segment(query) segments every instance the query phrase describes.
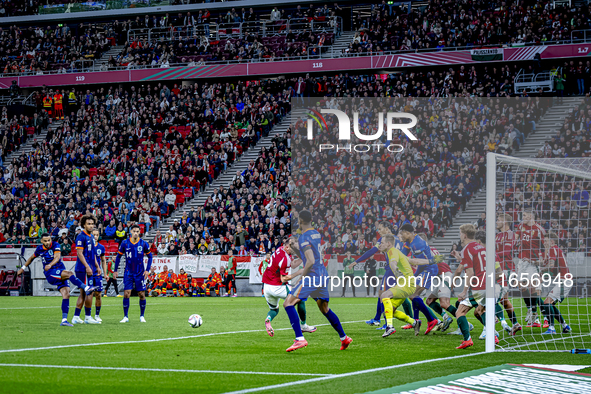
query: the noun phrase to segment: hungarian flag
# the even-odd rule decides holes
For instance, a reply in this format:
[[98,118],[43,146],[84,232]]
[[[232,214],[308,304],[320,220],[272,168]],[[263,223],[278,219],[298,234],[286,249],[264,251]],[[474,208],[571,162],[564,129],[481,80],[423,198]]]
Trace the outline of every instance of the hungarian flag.
[[471,56],[472,60],[477,61],[488,61],[503,60],[503,52],[502,48],[493,48],[489,49],[479,49],[471,50]]

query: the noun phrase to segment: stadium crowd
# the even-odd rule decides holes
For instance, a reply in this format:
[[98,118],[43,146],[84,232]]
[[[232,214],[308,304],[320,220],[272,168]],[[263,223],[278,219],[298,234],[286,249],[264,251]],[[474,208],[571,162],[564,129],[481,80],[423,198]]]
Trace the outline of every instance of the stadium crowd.
[[591,28],[591,13],[589,7],[568,7],[556,6],[552,1],[540,1],[527,5],[515,2],[491,2],[484,4],[480,2],[447,0],[439,1],[430,1],[424,9],[412,8],[409,13],[406,8],[388,6],[387,1],[383,0],[373,8],[370,17],[356,12],[353,22],[354,30],[359,32],[345,51],[349,55],[379,53],[383,51],[399,50],[442,49],[446,47],[456,47],[477,48],[485,46],[520,45],[527,43],[570,42],[572,32]]
[[[46,230],[70,246],[78,228],[78,219],[88,211],[98,217],[98,226],[104,239],[125,239],[127,226],[137,222],[146,231],[172,212],[177,205],[201,190],[248,148],[255,145],[287,111],[289,97],[278,85],[254,82],[249,84],[196,84],[182,88],[160,84],[152,86],[120,88],[110,87],[88,92],[75,103],[64,106],[65,120],[55,132],[49,132],[45,141],[34,143],[32,151],[17,158],[2,169],[2,221],[0,225],[0,240],[12,243],[26,243],[34,241]],[[44,98],[59,97],[60,93],[48,89],[39,94]],[[39,112],[47,112],[44,106]],[[54,104],[49,111],[56,109]]]
[[[155,226],[159,229],[151,249],[157,254],[223,254],[231,250],[237,255],[270,253],[291,230],[289,214],[291,195],[319,208],[327,215],[318,221],[325,234],[325,252],[363,252],[373,240],[375,221],[389,220],[398,226],[408,221],[430,237],[443,235],[455,216],[484,184],[484,153],[491,151],[507,154],[521,146],[546,107],[545,97],[526,97],[512,107],[493,107],[489,112],[476,114],[442,107],[427,114],[418,144],[408,144],[403,154],[378,156],[374,163],[361,154],[343,158],[328,172],[294,153],[296,169],[309,169],[316,183],[321,179],[330,186],[323,191],[306,192],[314,183],[288,182],[291,160],[291,134],[303,126],[300,118],[286,135],[275,137],[273,149],[263,150],[246,171],[235,175],[232,185],[215,191],[197,212],[185,211],[182,219],[165,229],[160,224],[182,200],[198,192],[263,135],[290,109],[289,98],[325,96],[331,106],[336,97],[413,97],[406,105],[417,105],[421,97],[446,102],[451,98],[511,96],[512,66],[472,68],[470,72],[477,78],[468,83],[460,79],[468,70],[462,65],[449,70],[365,76],[342,74],[318,77],[306,76],[222,84],[199,83],[191,86],[144,85],[76,92],[73,88],[63,93],[68,98],[72,92],[77,99],[71,105],[64,99],[65,122],[31,152],[3,168],[1,240],[10,243],[30,242],[46,229],[61,239],[67,249],[76,231],[78,217],[88,210],[98,217],[102,238],[120,240],[126,238],[126,226],[139,222],[146,231]],[[43,98],[58,93],[47,90],[38,94],[39,113],[45,113]],[[458,132],[467,126],[469,134]]]
[[[371,15],[353,10],[351,15],[337,4],[323,4],[281,9],[276,7],[260,10],[233,7],[213,14],[207,10],[174,14],[147,14],[142,17],[116,19],[110,22],[76,26],[62,25],[21,28],[14,26],[0,30],[1,63],[4,73],[40,74],[47,71],[74,72],[91,65],[90,60],[97,59],[113,44],[123,45],[122,51],[94,68],[100,70],[112,68],[165,67],[176,64],[197,65],[213,61],[267,61],[314,56],[333,43],[342,27],[334,29],[339,22],[335,17],[352,17],[352,29],[358,32],[344,52],[348,55],[369,55],[392,51],[421,50],[440,50],[446,47],[477,48],[488,46],[521,45],[525,43],[565,42],[578,37],[577,32],[591,27],[591,14],[588,7],[583,8],[555,6],[553,2],[540,2],[527,6],[515,3],[475,3],[467,1],[432,1],[424,8],[411,8],[392,6],[383,0],[372,6]],[[216,36],[209,27],[212,22],[220,24]],[[587,89],[576,87],[578,95],[588,91],[591,84],[586,84]],[[567,84],[579,78],[566,78]],[[148,41],[148,29],[154,30]]]
[[52,27],[36,27],[20,28],[16,26],[11,26],[7,28],[0,28],[0,66],[3,74],[16,74],[39,75],[52,70],[61,73],[81,71],[83,67],[87,67],[92,60],[100,58],[111,46],[112,42],[108,39],[110,35],[106,25],[97,25],[81,24],[72,30],[68,25],[60,25]]

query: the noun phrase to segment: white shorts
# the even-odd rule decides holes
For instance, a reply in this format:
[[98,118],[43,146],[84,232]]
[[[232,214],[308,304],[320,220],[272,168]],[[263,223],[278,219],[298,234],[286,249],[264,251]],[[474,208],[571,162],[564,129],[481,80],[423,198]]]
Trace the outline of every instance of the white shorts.
[[[486,289],[482,290],[468,290],[468,297],[461,301],[460,304],[468,307],[475,308],[480,306],[486,307]],[[498,302],[501,291],[501,287],[497,284],[495,284],[495,293],[494,297],[495,297],[494,301],[495,305]]]
[[569,286],[563,283],[561,283],[554,286],[548,295],[548,297],[555,301],[561,302],[567,297],[571,290],[573,286]]
[[[438,298],[451,298],[452,291],[450,287],[452,283],[453,275],[451,272],[445,272],[438,276],[441,280],[438,286],[433,288],[430,293],[429,297]],[[433,284],[435,279],[432,279]]]
[[289,294],[289,290],[286,284],[280,285],[278,286],[274,285],[264,284],[264,295],[270,309],[278,309],[279,305],[279,299],[285,300]]
[[531,260],[519,259],[516,266],[516,272],[518,281],[527,283],[529,288],[533,288],[537,290],[541,290],[541,284],[536,287],[531,286],[532,280],[533,278],[537,277],[539,283],[540,281],[541,283],[539,271],[539,267],[531,262]]

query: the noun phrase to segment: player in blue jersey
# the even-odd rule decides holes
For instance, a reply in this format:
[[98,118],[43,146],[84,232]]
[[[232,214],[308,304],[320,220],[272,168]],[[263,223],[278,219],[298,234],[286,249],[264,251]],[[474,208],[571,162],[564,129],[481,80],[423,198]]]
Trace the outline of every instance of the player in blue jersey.
[[293,344],[286,350],[289,352],[306,347],[308,344],[303,335],[298,314],[295,307],[297,303],[306,301],[308,297],[314,297],[320,310],[338,333],[341,341],[341,350],[345,350],[353,340],[345,334],[338,317],[328,306],[329,301],[328,282],[328,273],[323,263],[319,247],[321,242],[321,234],[311,226],[312,214],[306,210],[302,210],[299,214],[299,220],[302,233],[298,240],[301,257],[304,266],[302,276],[284,302],[284,307],[295,333],[296,338]]
[[[389,262],[385,267],[385,272],[380,285],[379,295],[376,308],[376,314],[373,319],[366,321],[367,324],[377,326],[381,325],[381,317],[384,312],[384,306],[380,297],[382,292],[395,285],[395,277],[390,268]],[[389,234],[394,235],[396,242],[395,247],[402,252],[403,243],[393,233],[393,225],[387,221],[383,221],[378,224],[377,228],[380,238],[377,245],[373,247],[356,260],[356,264],[362,262],[368,259],[376,253],[379,252],[379,244],[384,236]],[[406,299],[402,304],[406,314],[410,316],[412,313],[412,308],[409,301]],[[387,323],[384,323],[384,325],[378,329],[386,329]],[[389,258],[385,255],[387,260]]]
[[96,252],[96,256],[98,260],[99,269],[95,266],[93,270],[93,284],[95,288],[94,292],[95,304],[95,315],[94,319],[100,323],[102,323],[102,319],[100,317],[100,312],[102,304],[102,300],[101,297],[103,289],[103,284],[102,277],[101,273],[106,276],[107,271],[105,253],[105,248],[103,244],[98,243],[100,237],[100,233],[98,229],[94,229],[92,233],[95,243]]
[[[77,260],[75,267],[75,275],[83,283],[93,286],[93,278],[95,270],[99,270],[94,238],[92,232],[95,227],[96,220],[93,215],[88,214],[81,217],[80,224],[83,230],[76,238]],[[72,323],[75,324],[101,324],[91,317],[92,297],[92,293],[87,293],[81,289],[80,294],[77,301],[75,313]],[[85,311],[85,321],[80,319],[81,308],[84,303]]]
[[75,276],[73,272],[65,269],[65,266],[61,259],[61,252],[59,243],[53,242],[49,234],[45,233],[41,238],[42,245],[37,247],[34,253],[28,258],[23,267],[18,270],[17,275],[21,275],[26,267],[30,265],[36,257],[41,257],[44,269],[45,276],[49,284],[56,286],[62,295],[62,319],[61,326],[73,326],[67,319],[69,311],[69,304],[70,290],[67,282],[69,279],[71,283],[87,292],[93,291],[92,287],[84,284]]
[[[428,326],[425,335],[438,327],[441,322],[435,318],[421,297],[421,293],[427,289],[429,293],[433,290],[431,281],[433,277],[438,275],[438,268],[428,245],[422,238],[416,235],[414,227],[410,224],[405,224],[400,227],[399,236],[404,243],[402,252],[409,257],[410,264],[418,267],[415,273],[416,283],[416,289],[413,295],[410,297],[414,311],[414,318],[417,319],[419,311],[424,314],[428,322]],[[424,260],[428,263],[424,264],[416,260]]]
[[[117,278],[121,256],[124,256],[126,261],[124,273],[124,298],[123,302],[124,314],[124,318],[119,322],[124,323],[129,322],[128,315],[131,291],[135,288],[140,299],[139,303],[140,307],[140,322],[146,323],[144,315],[146,306],[145,289],[145,282],[149,274],[151,268],[153,256],[150,250],[150,245],[145,241],[140,238],[140,229],[139,225],[135,224],[130,227],[131,237],[121,243],[119,249],[115,264],[114,274],[114,278]],[[148,256],[148,263],[146,268],[144,268],[144,256]]]

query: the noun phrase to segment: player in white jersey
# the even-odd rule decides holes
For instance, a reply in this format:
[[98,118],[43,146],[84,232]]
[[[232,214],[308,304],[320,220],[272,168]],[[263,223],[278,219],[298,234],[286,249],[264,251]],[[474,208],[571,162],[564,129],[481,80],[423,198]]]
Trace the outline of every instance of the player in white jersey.
[[[434,311],[440,315],[442,319],[437,330],[442,331],[442,332],[447,330],[453,321],[452,315],[455,317],[456,308],[450,304],[451,292],[451,282],[453,278],[453,275],[449,266],[445,261],[443,257],[436,248],[430,247],[433,256],[435,261],[438,261],[437,264],[439,272],[438,275],[440,281],[437,286],[431,286],[431,288],[427,290],[427,294],[426,304]],[[417,235],[422,238],[428,245],[428,238],[426,234],[421,233]],[[435,300],[440,299],[440,304]]]
[[[290,238],[284,245],[280,247],[272,254],[268,265],[263,273],[263,279],[262,277],[264,295],[270,310],[265,320],[265,324],[267,332],[273,338],[274,332],[270,322],[276,317],[279,311],[279,299],[285,300],[290,292],[288,282],[294,277],[301,275],[303,268],[289,275],[290,269],[295,269],[301,264],[302,260],[298,257],[293,261],[292,255],[298,256],[297,243],[294,239]],[[300,317],[302,332],[312,332],[316,331],[316,327],[306,325],[306,311],[304,302],[300,302],[297,309]]]

